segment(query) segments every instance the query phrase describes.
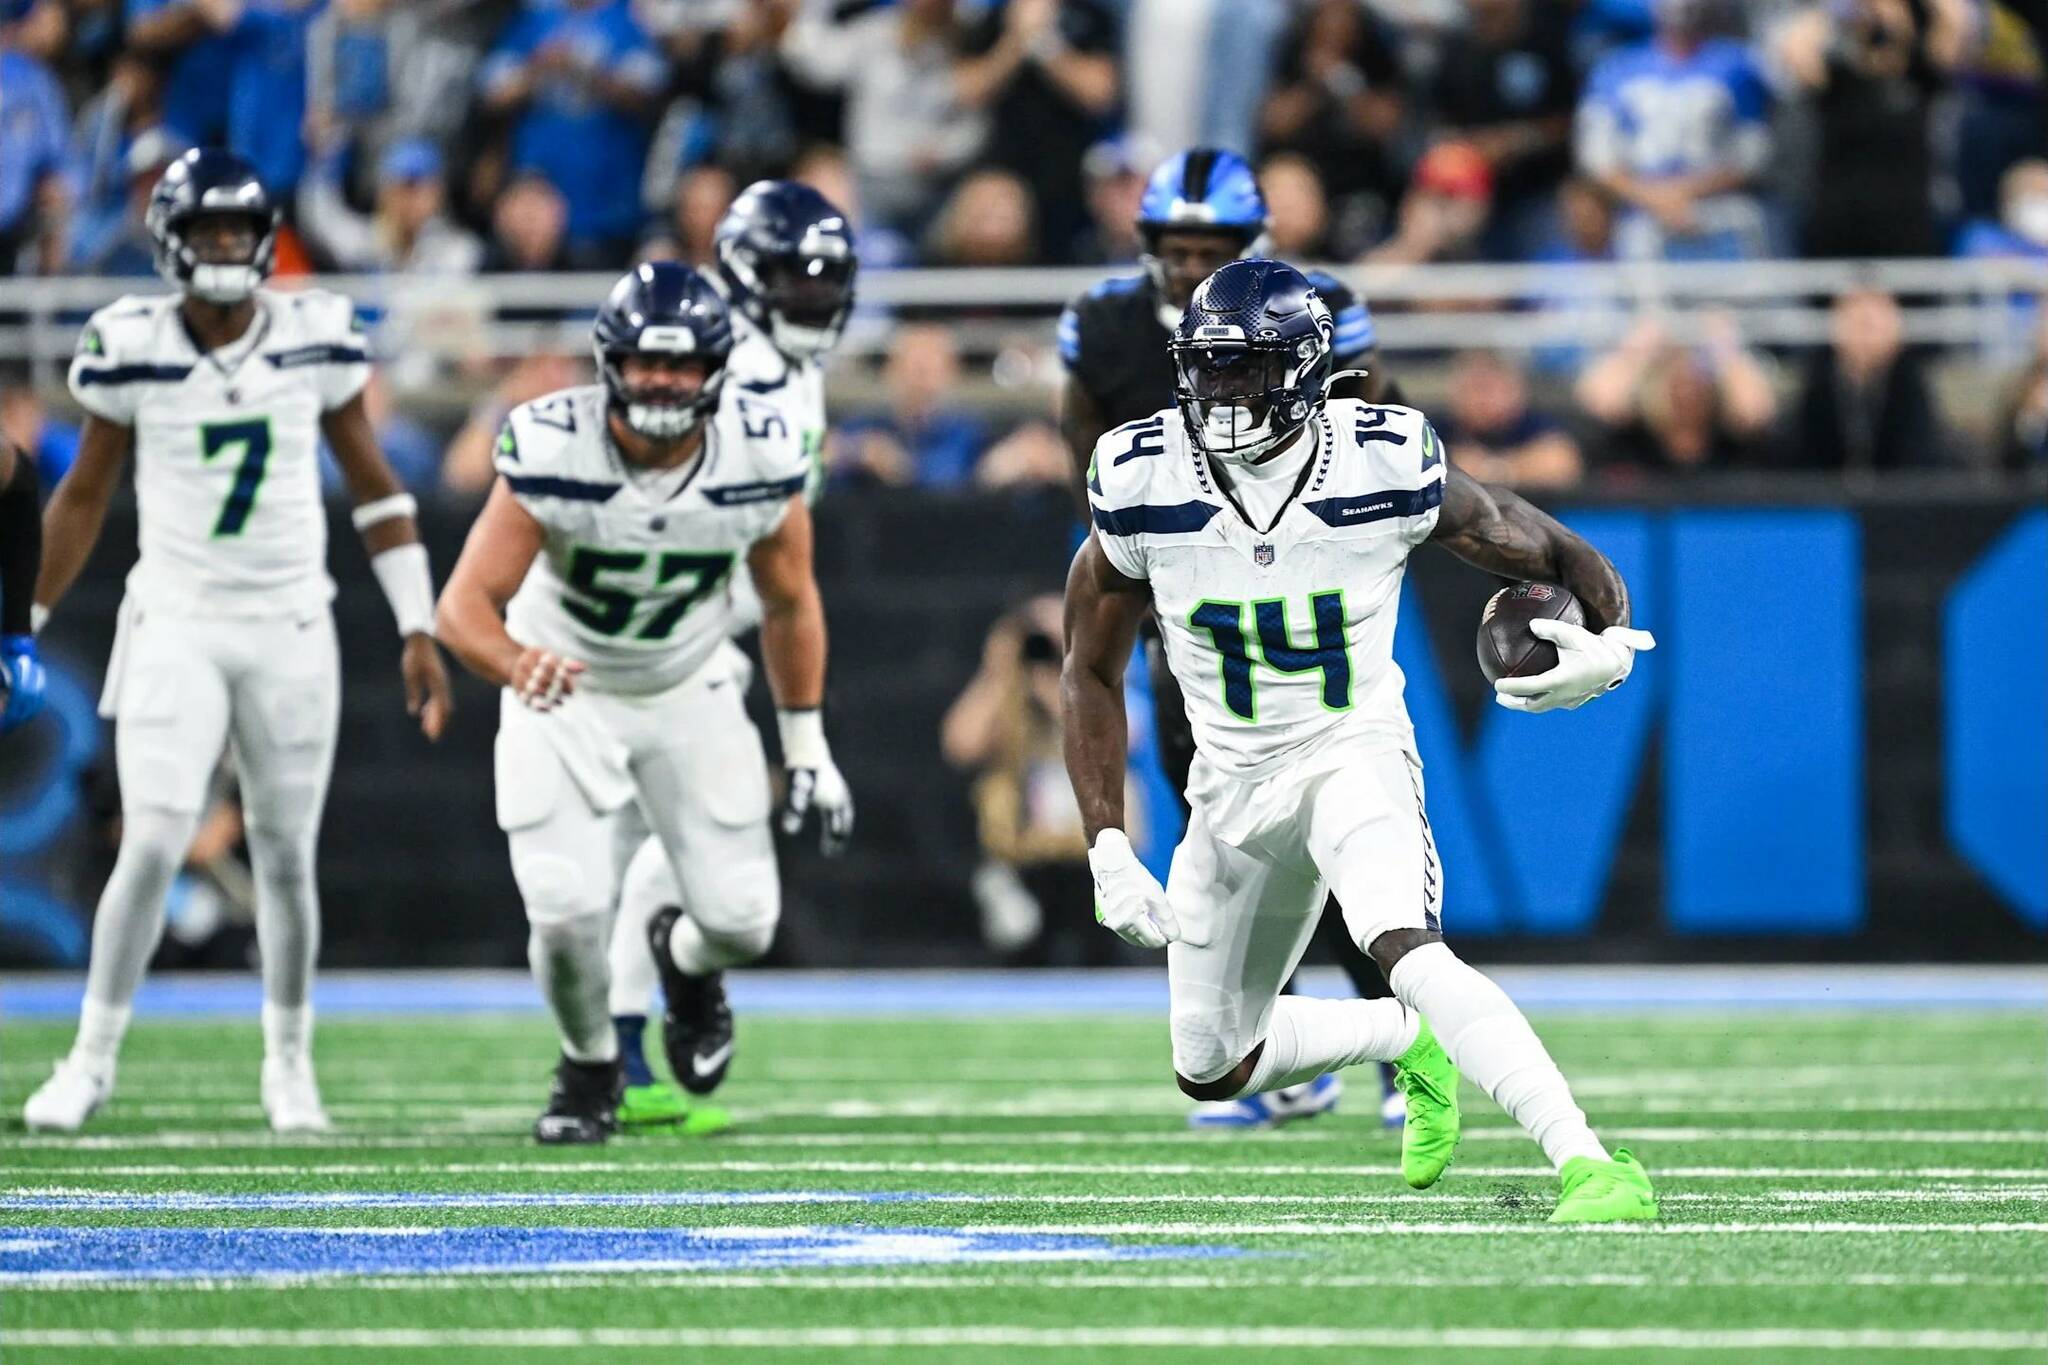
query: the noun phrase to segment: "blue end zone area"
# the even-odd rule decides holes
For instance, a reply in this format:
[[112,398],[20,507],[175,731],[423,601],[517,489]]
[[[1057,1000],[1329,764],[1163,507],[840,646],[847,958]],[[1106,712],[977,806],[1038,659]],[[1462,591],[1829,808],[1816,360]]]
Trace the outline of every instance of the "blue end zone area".
[[654,1271],[691,1271],[1055,1261],[1120,1261],[1233,1257],[1244,1253],[1227,1246],[1123,1246],[1099,1238],[925,1228],[873,1228],[824,1226],[764,1229],[491,1227],[410,1228],[0,1228],[0,1284],[53,1280],[186,1280],[234,1278]]
[[[1508,993],[1529,1011],[1602,1011],[1790,1009],[2048,1009],[2048,976],[2026,967],[1668,967],[1620,964],[1598,967],[1486,968]],[[733,972],[727,979],[734,1006],[740,1012],[802,1016],[1032,1015],[1109,1013],[1163,1016],[1167,1006],[1166,977],[1161,969],[1022,971]],[[327,972],[316,980],[314,1005],[324,1015],[539,1013],[542,1002],[528,974],[516,971]],[[254,976],[221,974],[152,977],[135,1001],[137,1015],[256,1015],[262,1000]],[[83,976],[51,974],[0,979],[0,1017],[75,1019],[83,991]],[[1305,992],[1338,998],[1350,991],[1335,969],[1313,968],[1300,975]]]

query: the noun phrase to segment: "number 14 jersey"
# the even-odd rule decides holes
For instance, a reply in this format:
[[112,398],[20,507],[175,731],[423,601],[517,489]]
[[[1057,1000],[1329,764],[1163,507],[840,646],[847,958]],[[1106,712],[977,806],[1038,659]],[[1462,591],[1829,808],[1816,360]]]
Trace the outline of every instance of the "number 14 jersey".
[[606,429],[607,392],[595,385],[568,389],[513,409],[499,440],[494,462],[513,496],[545,529],[545,546],[506,611],[513,637],[586,663],[585,685],[599,691],[640,695],[666,691],[695,674],[726,639],[732,616],[732,576],[747,572],[747,551],[777,530],[809,473],[803,440],[774,406],[729,389],[708,424],[703,449],[687,468],[675,471],[630,471]]
[[1170,667],[1181,687],[1198,750],[1218,772],[1243,781],[1261,781],[1338,746],[1414,750],[1401,673],[1393,659],[1393,639],[1407,557],[1434,529],[1445,478],[1443,450],[1431,425],[1413,409],[1331,399],[1303,437],[1315,442],[1304,484],[1269,531],[1255,530],[1221,491],[1211,461],[1188,441],[1180,414],[1170,409],[1110,431],[1097,443],[1088,479],[1095,535],[1111,565],[1127,577],[1149,580]]

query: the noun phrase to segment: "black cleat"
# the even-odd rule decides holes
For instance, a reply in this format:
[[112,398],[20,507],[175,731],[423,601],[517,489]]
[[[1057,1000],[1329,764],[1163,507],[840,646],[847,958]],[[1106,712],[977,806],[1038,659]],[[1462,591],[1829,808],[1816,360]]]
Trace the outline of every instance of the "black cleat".
[[663,1043],[670,1070],[679,1085],[693,1094],[706,1095],[717,1089],[728,1071],[734,1048],[733,1020],[719,971],[699,976],[687,975],[675,964],[669,946],[672,929],[684,912],[673,905],[657,912],[649,925],[649,940],[667,1001],[663,1018]]
[[559,1060],[552,1083],[548,1108],[536,1121],[533,1132],[536,1141],[545,1145],[577,1145],[602,1144],[616,1129],[616,1110],[623,1088],[623,1068],[617,1060],[605,1063],[579,1063],[564,1056]]

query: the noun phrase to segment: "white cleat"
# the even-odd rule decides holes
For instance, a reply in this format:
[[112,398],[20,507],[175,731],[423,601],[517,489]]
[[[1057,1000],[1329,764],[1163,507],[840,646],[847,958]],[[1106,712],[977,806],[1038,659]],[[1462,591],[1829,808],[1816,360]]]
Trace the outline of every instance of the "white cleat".
[[68,1056],[57,1063],[50,1078],[29,1097],[23,1108],[23,1119],[28,1130],[41,1132],[74,1133],[111,1097],[115,1073],[112,1063],[98,1069]]
[[310,1058],[304,1055],[289,1057],[267,1057],[263,1063],[261,1083],[262,1103],[273,1131],[280,1133],[323,1133],[331,1130],[331,1123],[322,1103]]

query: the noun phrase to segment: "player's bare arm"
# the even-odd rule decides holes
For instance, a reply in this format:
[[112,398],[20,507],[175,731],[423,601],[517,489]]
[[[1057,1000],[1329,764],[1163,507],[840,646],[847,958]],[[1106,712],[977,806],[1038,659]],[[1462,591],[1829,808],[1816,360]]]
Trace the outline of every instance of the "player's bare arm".
[[543,649],[521,645],[506,629],[505,609],[543,548],[544,534],[540,523],[517,502],[504,479],[500,478],[476,521],[440,597],[436,613],[436,636],[471,672],[494,686],[512,688],[524,703],[538,710],[550,709],[571,693],[584,664]]
[[1627,585],[1611,562],[1591,544],[1510,490],[1482,483],[1454,468],[1448,467],[1441,511],[1431,539],[1469,564],[1506,578],[1555,582],[1573,592],[1588,613],[1588,628],[1594,630],[1631,624]]
[[1059,430],[1069,449],[1073,473],[1072,488],[1081,517],[1088,517],[1087,472],[1095,445],[1111,427],[1093,396],[1075,377],[1069,374],[1063,386],[1058,413]]
[[776,706],[786,710],[814,710],[822,706],[827,652],[826,630],[821,598],[813,571],[813,533],[810,512],[801,496],[791,498],[789,508],[776,532],[756,544],[749,553],[748,566],[763,603],[761,638],[763,660]]
[[1123,829],[1128,729],[1123,697],[1123,680],[1138,628],[1151,605],[1150,585],[1117,572],[1091,535],[1073,559],[1066,586],[1065,659],[1061,675],[1064,757],[1091,844],[1103,829]]
[[1443,504],[1431,538],[1468,563],[1504,577],[1556,582],[1577,597],[1588,617],[1584,627],[1563,621],[1532,622],[1530,630],[1558,647],[1559,665],[1532,677],[1504,677],[1495,682],[1496,700],[1510,709],[1533,712],[1574,708],[1621,685],[1631,672],[1635,652],[1655,647],[1650,633],[1630,628],[1630,603],[1626,584],[1612,563],[1588,542],[1508,490],[1481,483],[1448,466]]
[[89,414],[85,419],[75,462],[52,494],[43,514],[43,550],[36,590],[36,604],[45,611],[53,609],[77,579],[101,533],[108,508],[133,445],[133,429]]
[[408,714],[415,716],[429,741],[438,740],[453,706],[448,677],[433,639],[433,598],[426,551],[419,538],[414,500],[406,492],[383,456],[360,393],[342,406],[322,415],[321,426],[355,504],[354,520],[373,568],[393,608],[403,639],[401,666]]

